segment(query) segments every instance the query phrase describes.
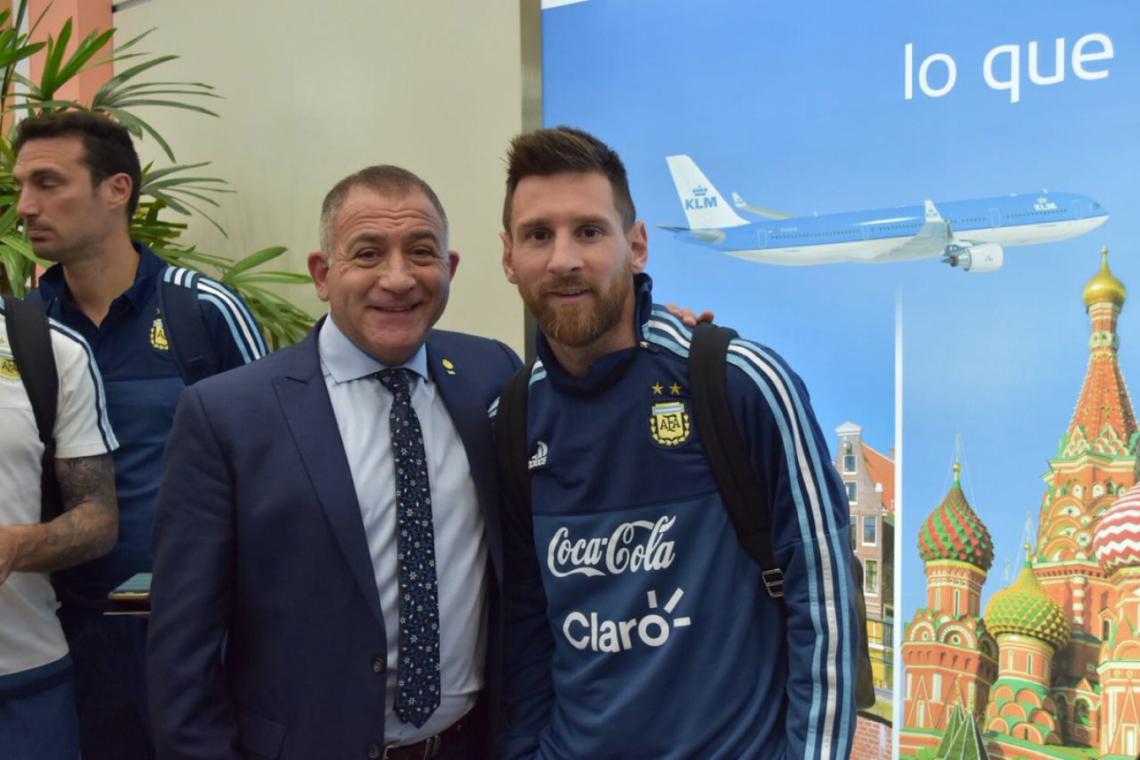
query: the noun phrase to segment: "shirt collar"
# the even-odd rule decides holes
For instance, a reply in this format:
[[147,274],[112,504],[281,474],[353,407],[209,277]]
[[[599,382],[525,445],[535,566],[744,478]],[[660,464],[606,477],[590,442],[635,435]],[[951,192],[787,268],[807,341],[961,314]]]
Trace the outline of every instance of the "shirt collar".
[[[133,282],[119,297],[123,298],[137,309],[143,307],[151,292],[151,282],[167,265],[148,248],[138,243],[131,243],[140,257]],[[67,289],[62,264],[55,264],[43,273],[37,285],[43,301],[48,304],[58,300],[72,301],[71,295]]]
[[[318,350],[321,361],[327,372],[337,384],[360,379],[390,368],[362,350],[351,341],[339,328],[330,313],[322,324],[318,337]],[[430,382],[427,365],[426,346],[422,345],[409,360],[398,366],[412,371],[426,382]]]

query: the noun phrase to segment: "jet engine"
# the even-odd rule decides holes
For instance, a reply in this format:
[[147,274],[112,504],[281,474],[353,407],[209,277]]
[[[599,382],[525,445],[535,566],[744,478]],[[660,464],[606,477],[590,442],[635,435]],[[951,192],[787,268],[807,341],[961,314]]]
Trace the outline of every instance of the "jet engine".
[[999,245],[990,243],[971,246],[948,246],[942,260],[952,266],[968,272],[992,272],[1000,269],[1003,264],[1004,258],[1003,248]]

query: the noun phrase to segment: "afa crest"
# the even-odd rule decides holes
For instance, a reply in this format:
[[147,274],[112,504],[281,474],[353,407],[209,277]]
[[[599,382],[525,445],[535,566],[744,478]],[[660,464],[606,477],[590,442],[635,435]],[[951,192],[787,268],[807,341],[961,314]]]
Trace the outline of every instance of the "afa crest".
[[20,375],[17,367],[14,358],[8,356],[0,355],[0,379],[7,380],[20,380]]
[[684,401],[680,399],[660,402],[652,404],[649,422],[650,434],[654,442],[665,447],[676,447],[689,440],[691,433],[690,417]]
[[151,346],[160,351],[169,351],[169,344],[161,317],[156,317],[149,331],[149,338]]

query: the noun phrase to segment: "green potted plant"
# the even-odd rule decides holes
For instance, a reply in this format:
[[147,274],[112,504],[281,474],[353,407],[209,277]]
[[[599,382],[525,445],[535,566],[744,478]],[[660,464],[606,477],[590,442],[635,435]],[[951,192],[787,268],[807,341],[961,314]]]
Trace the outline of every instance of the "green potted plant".
[[[209,207],[219,207],[219,197],[230,192],[224,180],[200,173],[209,162],[177,164],[173,149],[158,131],[134,110],[141,107],[174,108],[214,117],[218,115],[202,104],[220,96],[210,85],[194,82],[145,81],[144,77],[178,56],[145,54],[135,49],[145,34],[113,48],[113,29],[91,32],[67,54],[73,28],[70,20],[44,42],[32,42],[38,21],[25,33],[26,0],[20,0],[15,9],[0,10],[0,122],[6,126],[0,135],[0,290],[22,296],[32,284],[36,266],[48,264],[35,257],[16,212],[19,191],[13,179],[12,131],[20,115],[35,115],[70,109],[83,109],[102,113],[119,121],[138,139],[152,139],[171,164],[159,167],[152,163],[143,167],[140,205],[131,223],[131,238],[146,245],[171,264],[199,269],[237,291],[256,316],[272,349],[298,341],[314,322],[311,316],[269,287],[309,283],[307,275],[262,268],[285,252],[285,246],[270,246],[236,260],[200,250],[181,240],[188,224],[171,219],[199,214],[224,233],[220,225],[209,215]],[[60,89],[88,68],[111,61],[117,71],[87,103],[60,97]],[[18,72],[21,63],[43,50],[43,69],[35,81]]]

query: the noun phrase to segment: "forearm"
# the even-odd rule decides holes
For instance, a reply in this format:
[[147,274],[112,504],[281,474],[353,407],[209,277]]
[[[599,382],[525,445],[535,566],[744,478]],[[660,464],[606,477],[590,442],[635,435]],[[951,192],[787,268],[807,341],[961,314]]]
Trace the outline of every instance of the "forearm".
[[0,528],[9,538],[13,548],[11,571],[16,572],[51,572],[68,568],[104,555],[112,549],[117,537],[117,513],[112,502],[111,506],[87,500],[48,523],[30,525],[8,526]]
[[506,567],[504,574],[504,666],[503,729],[500,737],[500,755],[510,759],[532,757],[537,750],[539,733],[549,724],[553,700],[552,669],[553,645],[547,614],[547,606],[531,532],[529,516],[514,510],[507,513],[504,522],[504,550]]
[[549,725],[553,700],[552,667],[553,645],[544,605],[540,610],[533,599],[523,603],[517,598],[508,602],[505,638],[503,728],[500,743],[503,756],[508,758],[527,757],[537,750],[538,734]]
[[[854,607],[848,559],[842,543],[848,538],[846,528],[828,535],[822,544],[796,547],[785,570],[784,585],[789,657],[787,718],[788,758],[801,757],[807,760],[845,760],[849,755],[855,722],[854,684],[859,633]],[[812,562],[819,569],[813,593],[808,579]]]
[[70,567],[105,554],[112,549],[117,538],[118,516],[115,494],[113,465],[110,455],[93,456],[56,460],[56,476],[62,500],[63,514],[47,523],[28,525],[0,526],[0,583],[4,582],[11,571],[50,572]]

